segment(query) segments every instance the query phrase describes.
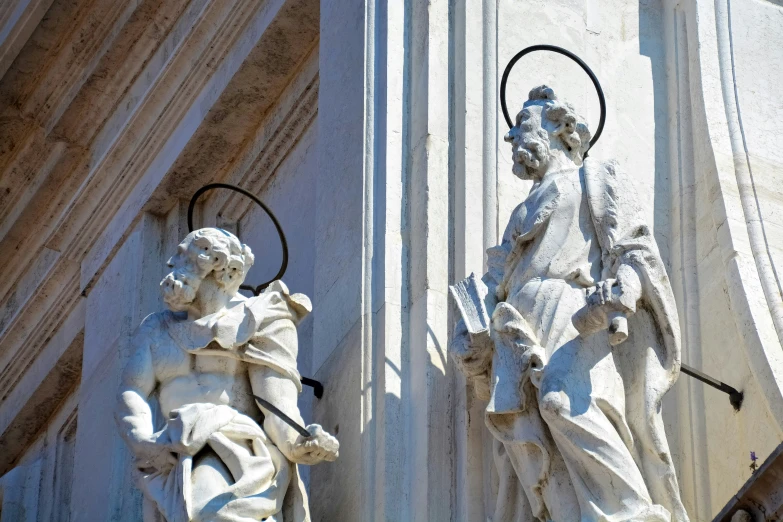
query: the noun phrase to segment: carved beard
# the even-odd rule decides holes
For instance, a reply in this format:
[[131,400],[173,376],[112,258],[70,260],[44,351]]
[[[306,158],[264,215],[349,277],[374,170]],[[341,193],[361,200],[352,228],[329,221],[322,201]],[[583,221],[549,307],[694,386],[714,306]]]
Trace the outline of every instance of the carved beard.
[[201,282],[201,279],[195,274],[191,273],[186,270],[179,270],[175,269],[164,278],[160,284],[164,301],[172,311],[184,311],[188,310],[190,304],[194,301]]
[[527,132],[522,135],[522,144],[518,146],[514,152],[514,158],[513,173],[522,179],[536,179],[535,172],[543,168],[548,160],[550,152],[549,141],[547,131],[540,129],[537,131]]

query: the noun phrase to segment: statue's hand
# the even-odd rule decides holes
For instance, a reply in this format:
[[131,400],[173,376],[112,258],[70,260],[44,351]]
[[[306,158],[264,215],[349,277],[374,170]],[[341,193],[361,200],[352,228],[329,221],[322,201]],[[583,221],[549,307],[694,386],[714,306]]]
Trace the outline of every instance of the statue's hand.
[[607,279],[599,282],[594,288],[590,289],[587,299],[587,303],[590,308],[600,308],[608,313],[614,311],[625,313],[634,313],[636,309],[636,303],[641,297],[641,284],[638,277],[632,268],[628,267],[628,269],[620,272],[617,279]]
[[626,315],[635,313],[637,301],[642,297],[641,281],[633,268],[627,265],[622,265],[618,271],[616,279],[608,279],[601,281],[594,287],[588,290],[587,301],[587,306],[575,314],[572,320],[578,331],[584,336],[608,328],[610,344],[614,346],[620,344],[626,340],[629,334]]
[[143,468],[150,467],[162,472],[170,471],[173,467],[177,465],[178,460],[175,454],[171,453],[166,445],[160,444],[151,444],[145,448],[141,454],[137,455],[137,457],[141,463]]
[[590,291],[588,298],[588,305],[593,306],[599,306],[609,310],[614,310],[621,311],[625,313],[634,313],[636,310],[636,303],[642,296],[642,283],[635,269],[627,264],[623,264],[618,268],[615,279],[608,279],[601,281],[594,287]]
[[591,288],[587,298],[588,305],[592,308],[601,307],[607,310],[614,309],[619,303],[619,294],[620,290],[618,285],[616,279],[608,279],[598,282],[594,288]]
[[318,424],[310,424],[306,430],[312,435],[306,438],[300,435],[297,439],[291,451],[291,456],[293,461],[299,464],[311,465],[319,463],[323,461],[334,462],[339,455],[339,441],[327,432]]
[[468,330],[463,320],[459,320],[455,328],[453,338],[450,346],[450,350],[454,356],[460,368],[469,378],[485,372],[491,356],[491,339],[489,330],[482,331],[477,334],[471,334]]
[[477,335],[470,334],[463,320],[459,320],[456,326],[450,348],[454,360],[458,369],[473,383],[476,396],[483,400],[489,400],[490,396],[489,381],[489,373],[492,354],[490,334],[488,330]]

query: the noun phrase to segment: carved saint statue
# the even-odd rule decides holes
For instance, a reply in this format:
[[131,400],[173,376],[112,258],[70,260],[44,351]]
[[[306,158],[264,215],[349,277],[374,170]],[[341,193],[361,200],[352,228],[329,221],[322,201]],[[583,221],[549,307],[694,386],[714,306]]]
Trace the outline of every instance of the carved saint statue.
[[[513,174],[534,182],[526,199],[513,211],[500,246],[488,249],[488,271],[481,280],[468,279],[455,291],[464,319],[457,324],[451,351],[461,371],[469,378],[478,397],[488,401],[485,420],[494,437],[494,458],[501,482],[493,522],[687,521],[661,418],[661,401],[678,377],[680,366],[679,323],[671,286],[651,231],[642,221],[634,196],[636,185],[622,174],[615,163],[583,158],[591,137],[586,124],[570,104],[559,101],[549,86],[533,88],[505,139],[513,147]],[[466,312],[472,297],[475,312]]]
[[190,232],[167,264],[172,270],[161,283],[164,300],[171,311],[151,314],[141,323],[133,339],[133,352],[123,374],[115,416],[120,432],[136,458],[138,483],[145,496],[144,522],[163,519],[169,522],[201,521],[240,522],[255,520],[297,522],[310,521],[306,494],[296,465],[333,461],[338,456],[339,442],[315,423],[307,427],[310,436],[305,438],[275,414],[256,404],[254,394],[270,403],[299,424],[303,423],[296,401],[301,388],[296,362],[298,347],[296,325],[312,308],[307,296],[292,293],[278,280],[257,297],[246,298],[237,292],[254,260],[251,250],[230,233],[213,227]]

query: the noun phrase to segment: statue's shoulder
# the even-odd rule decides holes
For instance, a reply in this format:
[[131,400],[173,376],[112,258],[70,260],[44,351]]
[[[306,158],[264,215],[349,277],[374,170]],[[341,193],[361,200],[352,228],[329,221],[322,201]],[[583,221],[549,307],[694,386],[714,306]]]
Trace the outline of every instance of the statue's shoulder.
[[173,312],[166,310],[164,311],[154,312],[145,317],[137,328],[135,333],[135,337],[144,337],[142,336],[152,337],[156,336],[159,332],[163,332],[167,328],[169,323],[175,318]]
[[591,185],[595,187],[601,186],[603,191],[608,186],[613,189],[616,188],[629,189],[631,186],[630,179],[619,163],[616,159],[601,160],[589,158],[584,161],[581,170],[585,180],[589,186]]
[[633,199],[633,185],[616,160],[601,160],[589,158],[584,161],[581,170],[588,198],[595,207],[595,210],[608,210],[604,207],[620,204],[620,200],[626,201]]
[[267,287],[259,296],[248,299],[248,302],[267,303],[267,308],[280,308],[285,310],[292,315],[293,320],[297,323],[312,311],[312,304],[309,298],[305,294],[297,293],[291,293],[285,283],[280,280],[276,280]]
[[140,324],[139,328],[159,328],[172,319],[175,314],[167,309],[162,311],[154,312],[148,315],[144,318]]

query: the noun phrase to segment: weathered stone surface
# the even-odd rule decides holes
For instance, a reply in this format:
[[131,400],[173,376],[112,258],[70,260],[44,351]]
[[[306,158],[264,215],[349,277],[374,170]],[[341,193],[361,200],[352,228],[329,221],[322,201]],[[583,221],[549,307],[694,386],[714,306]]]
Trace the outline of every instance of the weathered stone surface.
[[[115,392],[130,351],[133,331],[146,315],[164,308],[157,288],[167,257],[187,233],[185,213],[191,192],[208,181],[227,181],[257,193],[280,217],[292,251],[285,283],[313,298],[313,313],[299,325],[298,368],[326,384],[326,396],[318,401],[308,390],[297,401],[303,419],[341,430],[341,459],[303,474],[315,520],[486,520],[493,514],[501,485],[484,419],[487,406],[446,353],[459,312],[449,301],[448,285],[487,270],[485,251],[501,242],[504,226],[532,183],[507,174],[512,167],[497,97],[500,77],[508,59],[525,46],[551,42],[576,52],[595,70],[607,95],[607,127],[591,158],[616,158],[631,178],[643,220],[654,235],[677,302],[684,362],[743,391],[746,400],[736,413],[724,394],[684,376],[664,398],[663,420],[686,511],[692,520],[711,521],[750,476],[749,451],[764,460],[783,440],[783,354],[781,346],[779,149],[775,129],[780,116],[781,8],[780,0],[524,0],[451,1],[291,0],[212,2],[201,0],[8,0],[0,3],[0,314],[0,506],[5,520],[141,520],[143,496],[132,480],[133,459],[112,422]],[[238,195],[216,190],[204,196],[195,209],[197,227],[222,227],[253,247],[257,263],[248,277],[256,284],[274,274],[280,259],[269,220]],[[593,129],[598,119],[598,103],[583,71],[562,56],[536,52],[520,62],[508,80],[509,106],[518,109],[532,84],[546,83],[580,108]]]
[[583,158],[590,146],[591,133],[585,121],[569,103],[558,99],[551,87],[534,87],[505,139],[512,147],[513,174],[534,184],[529,194],[513,211],[500,245],[488,250],[488,271],[481,281],[473,277],[452,288],[463,318],[456,326],[451,352],[480,399],[487,400],[486,424],[497,440],[495,461],[501,484],[493,520],[624,521],[687,521],[662,421],[659,403],[678,377],[681,354],[679,324],[672,289],[652,233],[641,219],[630,182],[615,163]]
[[781,478],[783,474],[783,445],[781,443],[761,465],[753,462],[753,474],[747,481],[727,503],[714,519],[717,522],[753,522],[779,519],[783,513],[783,482]]
[[310,465],[337,459],[340,444],[317,424],[311,424],[301,433],[294,427],[305,424],[296,403],[301,386],[297,365],[298,345],[296,326],[311,310],[310,300],[303,294],[291,294],[283,282],[275,281],[257,297],[246,298],[237,293],[255,259],[251,249],[223,229],[205,228],[188,234],[167,263],[173,270],[159,283],[169,311],[147,315],[131,340],[131,352],[120,383],[115,418],[121,434],[135,458],[135,479],[145,495],[145,522],[155,520],[155,510],[167,521],[220,519],[224,520],[279,519],[301,522],[310,521],[308,500],[296,464]]

